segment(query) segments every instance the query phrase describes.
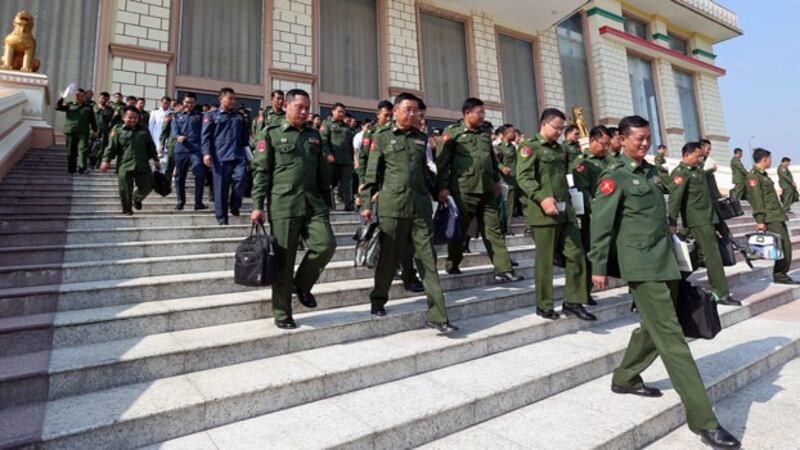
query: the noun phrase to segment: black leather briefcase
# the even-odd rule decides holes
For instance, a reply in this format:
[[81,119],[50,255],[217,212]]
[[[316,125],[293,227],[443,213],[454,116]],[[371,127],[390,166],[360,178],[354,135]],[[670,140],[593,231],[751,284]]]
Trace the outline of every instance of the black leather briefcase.
[[722,328],[716,302],[712,293],[699,287],[694,286],[683,279],[679,284],[676,314],[685,336],[691,338],[712,339],[720,332]]

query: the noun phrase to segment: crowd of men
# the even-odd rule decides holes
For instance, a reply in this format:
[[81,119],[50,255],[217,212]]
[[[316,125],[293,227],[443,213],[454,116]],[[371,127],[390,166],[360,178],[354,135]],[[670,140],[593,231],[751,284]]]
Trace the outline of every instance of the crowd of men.
[[[235,91],[223,87],[217,106],[200,105],[191,93],[179,103],[163,98],[159,109],[147,114],[141,99],[101,93],[95,105],[91,93],[78,90],[74,102],[57,104],[67,115],[66,129],[70,172],[86,173],[91,167],[87,150],[90,138],[100,139],[104,150],[98,166],[103,172],[116,167],[123,214],[133,214],[153,187],[151,160],[157,169],[166,159],[168,179],[174,178],[178,210],[185,208],[187,172],[194,173],[194,210],[204,209],[204,187],[209,184],[219,225],[228,224],[228,214],[239,215],[245,190],[252,190],[252,222],[268,222],[281,250],[282,264],[271,293],[275,326],[293,330],[292,296],[309,309],[318,305],[311,289],[337,249],[329,215],[339,200],[345,212],[357,210],[364,222],[378,220],[382,243],[370,298],[372,315],[385,316],[391,283],[400,267],[405,289],[425,293],[428,302],[427,325],[446,335],[457,330],[448,317],[433,241],[434,204],[456,204],[464,237],[447,245],[446,273],[457,276],[470,235],[479,234],[494,268],[494,283],[519,282],[506,243],[516,211],[521,211],[535,245],[535,313],[548,321],[562,317],[554,308],[554,266],[565,267],[566,286],[561,313],[591,322],[597,318],[585,307],[596,304],[591,288],[605,289],[611,276],[627,282],[642,324],[633,334],[622,362],[613,374],[613,392],[658,398],[662,392],[645,384],[639,375],[660,355],[686,410],[689,426],[713,446],[737,449],[739,442],[719,425],[676,316],[677,282],[689,275],[679,271],[672,245],[672,234],[681,233],[694,237],[708,272],[711,290],[720,304],[741,305],[730,293],[717,240],[728,231],[713,207],[720,198],[709,141],[689,142],[682,149],[680,163],[668,173],[665,145],[658,146],[653,165],[646,160],[653,139],[648,121],[638,116],[624,117],[617,127],[595,126],[588,131],[588,148],[580,147],[580,127],[568,124],[564,113],[554,108],[543,111],[535,136],[525,136],[511,123],[492,129],[480,98],[465,99],[461,121],[428,134],[425,101],[408,92],[378,103],[374,121],[362,124],[348,115],[345,105],[334,104],[329,118],[312,115],[309,94],[299,89],[272,92],[270,104],[251,121],[247,111],[237,107]],[[786,224],[788,210],[799,195],[784,157],[779,168],[780,197],[767,173],[773,161],[769,150],[755,149],[751,171],[744,169],[741,149],[736,149],[731,163],[734,187],[729,195],[751,202],[757,229],[782,236],[784,257],[774,265],[774,282],[790,284],[791,242]],[[306,253],[296,271],[294,263],[301,241]]]

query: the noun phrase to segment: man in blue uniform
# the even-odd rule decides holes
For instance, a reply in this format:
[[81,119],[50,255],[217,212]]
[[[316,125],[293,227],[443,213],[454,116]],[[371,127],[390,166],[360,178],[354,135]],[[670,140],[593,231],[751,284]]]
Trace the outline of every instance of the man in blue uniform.
[[208,208],[203,202],[203,189],[205,181],[205,169],[202,162],[201,138],[203,115],[196,109],[196,96],[190,92],[182,99],[183,109],[180,113],[175,113],[170,125],[171,129],[170,133],[175,139],[174,159],[177,170],[175,184],[177,199],[176,210],[182,210],[186,201],[186,184],[187,174],[190,167],[195,178],[194,210],[202,210]]
[[[202,134],[202,145],[203,163],[212,169],[213,177],[215,212],[218,225],[228,225],[228,208],[232,216],[239,216],[243,193],[246,171],[247,161],[245,149],[248,143],[248,133],[246,120],[236,109],[236,95],[233,89],[226,87],[220,90],[220,108],[206,114],[203,119]],[[232,183],[233,189],[230,195],[230,206],[227,199]]]

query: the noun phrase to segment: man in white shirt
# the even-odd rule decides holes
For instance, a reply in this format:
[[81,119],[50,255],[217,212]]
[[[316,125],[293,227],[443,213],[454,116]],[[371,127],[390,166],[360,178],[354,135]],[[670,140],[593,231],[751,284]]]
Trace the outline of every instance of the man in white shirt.
[[160,107],[151,112],[148,125],[148,129],[156,147],[161,155],[165,150],[161,146],[159,141],[162,131],[165,118],[172,113],[171,105],[172,101],[170,97],[166,96],[161,98]]

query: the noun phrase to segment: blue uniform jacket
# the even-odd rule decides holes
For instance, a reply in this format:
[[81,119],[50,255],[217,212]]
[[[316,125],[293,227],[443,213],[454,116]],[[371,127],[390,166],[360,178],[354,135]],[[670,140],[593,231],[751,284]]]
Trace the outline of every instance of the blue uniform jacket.
[[171,125],[171,136],[175,138],[182,135],[187,139],[182,143],[175,141],[175,148],[174,152],[177,154],[189,154],[200,155],[201,151],[203,116],[201,113],[189,113],[184,112],[174,115]]
[[206,113],[203,119],[202,138],[202,155],[211,155],[215,161],[222,162],[241,160],[245,159],[246,155],[244,148],[248,145],[248,133],[246,120],[235,110],[228,112],[220,110]]

